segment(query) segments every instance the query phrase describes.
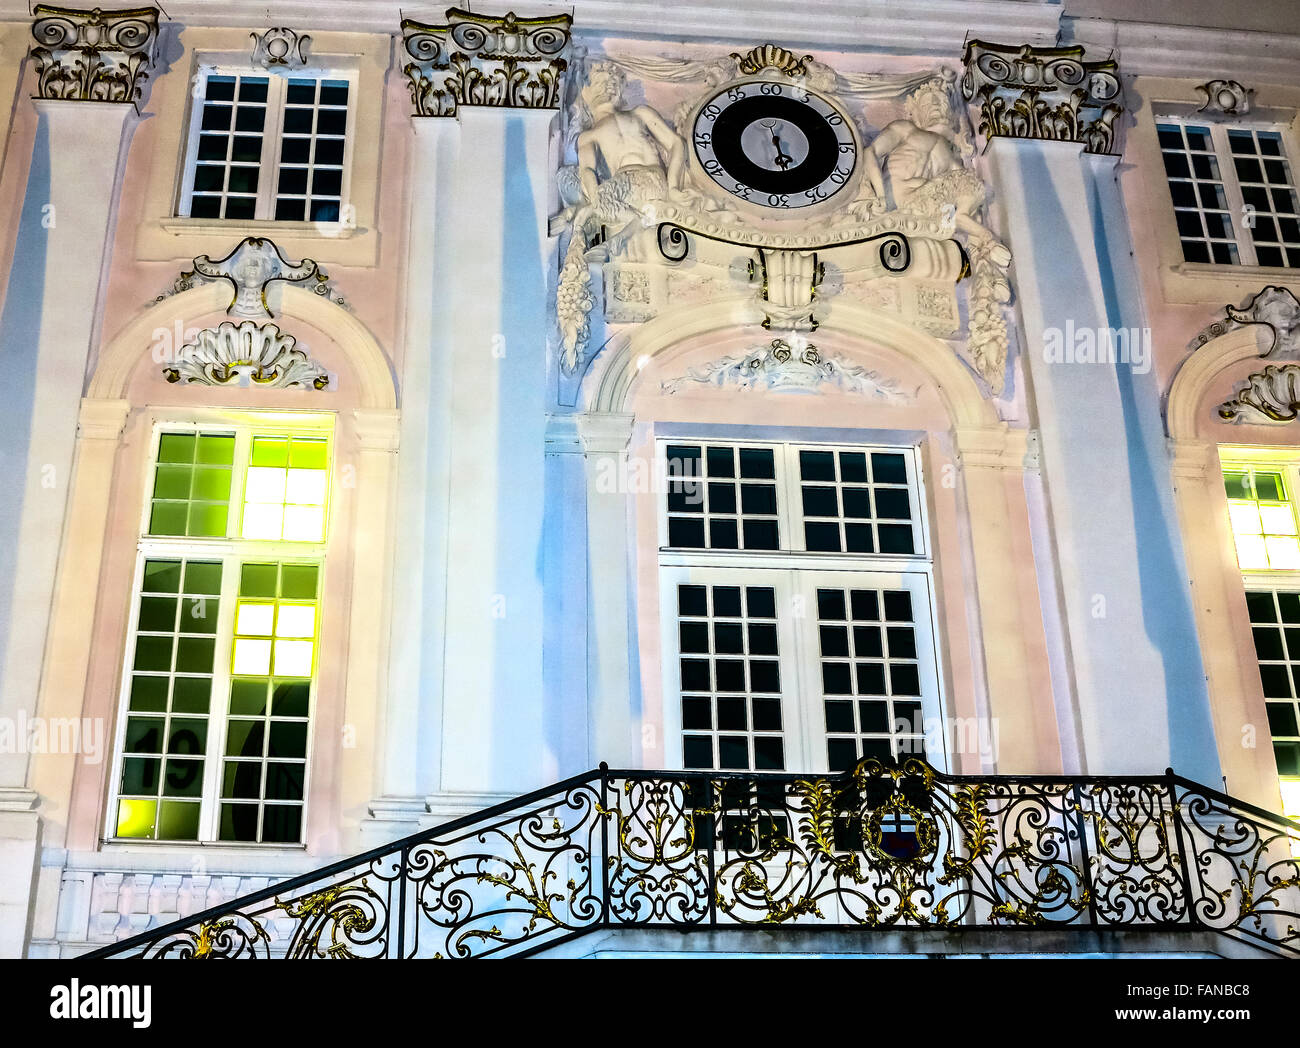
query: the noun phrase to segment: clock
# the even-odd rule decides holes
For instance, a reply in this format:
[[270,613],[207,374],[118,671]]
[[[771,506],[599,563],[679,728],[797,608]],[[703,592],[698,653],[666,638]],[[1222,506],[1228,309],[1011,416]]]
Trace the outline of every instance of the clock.
[[831,198],[849,182],[857,164],[857,141],[848,118],[831,102],[799,86],[766,80],[738,83],[715,95],[699,109],[692,132],[695,155],[704,172],[725,191],[742,200],[766,208],[787,210],[810,206]]

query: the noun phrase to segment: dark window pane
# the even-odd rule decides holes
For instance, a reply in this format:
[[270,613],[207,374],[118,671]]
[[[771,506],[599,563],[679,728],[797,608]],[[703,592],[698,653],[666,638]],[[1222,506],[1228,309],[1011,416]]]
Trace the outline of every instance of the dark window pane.
[[901,627],[890,627],[887,631],[890,658],[916,658],[915,633],[911,628]]
[[746,519],[742,524],[745,548],[752,550],[775,550],[780,548],[777,521],[753,520]]
[[881,631],[879,627],[871,626],[855,626],[853,630],[855,654],[859,657],[881,657],[883,653]]
[[718,768],[730,770],[748,768],[748,746],[746,737],[726,736],[720,736],[718,740],[719,755]]
[[679,640],[681,653],[708,653],[708,629],[707,624],[699,622],[682,622],[679,626]]
[[1285,659],[1280,629],[1266,627],[1254,627],[1253,632],[1255,652],[1258,659],[1276,661]]
[[750,618],[775,618],[775,599],[774,590],[770,587],[752,587],[746,587],[746,596],[747,612]]
[[856,664],[857,693],[861,695],[886,695],[884,668],[883,663],[869,662],[861,662]]
[[741,486],[741,501],[742,511],[747,514],[776,514],[776,502],[775,485],[744,483]]
[[703,617],[707,615],[707,597],[706,588],[702,586],[680,585],[678,589],[678,605],[679,613],[684,616]]
[[734,477],[734,449],[721,447],[708,447],[706,451],[706,464],[708,477]]
[[760,736],[754,739],[755,770],[764,771],[775,771],[784,769],[783,744],[781,738]]
[[686,548],[705,548],[705,529],[704,520],[680,517],[671,517],[669,521],[668,534],[668,543],[669,547]]
[[234,99],[235,78],[228,76],[214,76],[207,77],[205,93],[205,99],[213,101],[229,101]]
[[780,700],[776,698],[768,698],[760,697],[751,699],[751,706],[753,714],[753,725],[755,731],[779,731],[782,727]]
[[741,618],[741,611],[740,588],[727,586],[713,586],[714,615],[723,618]]
[[1290,703],[1267,703],[1266,706],[1271,736],[1293,736],[1298,734],[1295,709],[1294,705]]
[[745,664],[743,660],[717,659],[714,664],[716,679],[716,690],[720,692],[742,692],[746,691],[745,672]]
[[750,691],[757,693],[779,693],[781,689],[778,662],[774,660],[759,659],[750,662]]
[[819,618],[823,620],[842,620],[846,618],[844,595],[843,591],[836,589],[819,589],[817,593]]
[[890,663],[889,668],[889,675],[892,694],[898,695],[917,696],[921,695],[918,671],[916,665]]
[[705,736],[685,736],[683,740],[683,764],[686,769],[707,769],[713,767],[712,743],[710,738]]
[[731,697],[717,699],[718,719],[718,726],[719,730],[740,731],[748,731],[748,712],[746,699],[742,697]]
[[827,732],[851,732],[855,730],[852,701],[843,700],[831,700],[824,703],[826,719]]
[[822,666],[823,688],[823,693],[827,695],[847,695],[852,694],[852,684],[849,665],[845,663],[833,662],[824,662]]
[[714,623],[714,652],[724,654],[744,654],[744,640],[742,626],[738,623]]
[[854,553],[869,553],[874,552],[874,545],[872,529],[869,524],[859,524],[847,523],[845,527],[845,547],[847,552]]
[[848,637],[847,628],[843,626],[831,626],[823,625],[819,627],[821,655],[831,657],[848,655]]
[[776,629],[774,625],[759,623],[750,623],[748,627],[749,651],[751,655],[777,655],[777,644]]
[[712,729],[712,720],[711,703],[708,698],[691,696],[682,698],[682,729],[707,730]]
[[855,740],[849,739],[829,739],[827,743],[828,751],[828,762],[829,770],[833,772],[840,772],[852,769],[857,764],[857,753]]
[[909,525],[881,524],[878,527],[880,553],[909,554],[914,552],[911,527]]
[[[730,514],[736,512],[736,499],[735,484],[728,482],[721,482],[708,484],[708,508],[710,513],[723,513]],[[694,487],[697,500],[699,484],[689,485],[683,484],[682,487]],[[673,508],[670,501],[670,509]]]
[[840,552],[840,526],[836,522],[824,523],[807,522],[805,526],[805,533],[806,547],[809,551],[826,552]]
[[698,692],[711,690],[710,664],[707,659],[680,659],[681,677],[681,690],[685,692]]
[[801,476],[804,481],[825,481],[832,482],[836,480],[834,460],[834,456],[832,452],[804,450],[800,452],[800,460]]
[[709,522],[709,547],[715,549],[738,549],[739,545],[737,522],[733,519],[711,518]]
[[747,479],[774,479],[774,457],[771,449],[740,448],[739,452],[741,477]]
[[1259,669],[1264,695],[1268,698],[1294,698],[1291,688],[1290,679],[1286,666],[1282,665],[1260,665]]
[[912,606],[910,593],[906,591],[885,591],[884,598],[885,618],[889,621],[903,621],[908,622],[912,621]]

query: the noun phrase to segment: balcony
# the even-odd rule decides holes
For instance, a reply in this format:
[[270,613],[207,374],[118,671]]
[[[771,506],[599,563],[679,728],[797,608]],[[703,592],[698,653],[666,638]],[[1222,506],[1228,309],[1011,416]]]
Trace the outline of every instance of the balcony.
[[762,929],[963,932],[1006,927],[1060,935],[1079,932],[1224,935],[1282,954],[1300,953],[1300,825],[1169,773],[1162,777],[1048,777],[947,775],[913,757],[896,764],[869,760],[838,776],[597,770],[94,951],[86,956],[197,959],[490,957],[537,954],[598,930],[728,931]]

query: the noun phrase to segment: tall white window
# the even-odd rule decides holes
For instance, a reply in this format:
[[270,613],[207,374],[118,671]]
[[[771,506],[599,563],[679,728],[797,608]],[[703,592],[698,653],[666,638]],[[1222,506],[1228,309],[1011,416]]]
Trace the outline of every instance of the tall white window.
[[1266,705],[1270,735],[1280,781],[1285,813],[1300,818],[1300,530],[1297,526],[1295,498],[1300,471],[1291,465],[1225,462],[1223,472],[1239,566],[1242,570],[1254,646]]
[[201,72],[194,99],[179,215],[194,218],[337,222],[342,219],[347,198],[348,148],[353,83],[347,76],[322,74],[274,75],[228,70]]
[[1283,131],[1277,128],[1200,124],[1166,119],[1158,124],[1159,140],[1184,258],[1189,262],[1300,268],[1300,215],[1297,211],[1296,185]]
[[317,669],[321,586],[324,566],[330,451],[329,431],[168,425],[156,432],[150,492],[142,519],[131,624],[124,659],[121,713],[107,836],[113,839],[301,843],[308,773],[309,729]]
[[668,480],[661,521],[660,562],[667,728],[671,752],[686,769],[842,771],[864,758],[918,755],[943,763],[943,752],[925,752],[941,707],[931,599],[932,573],[916,452],[910,447],[859,447],[795,443],[664,440],[658,446]]

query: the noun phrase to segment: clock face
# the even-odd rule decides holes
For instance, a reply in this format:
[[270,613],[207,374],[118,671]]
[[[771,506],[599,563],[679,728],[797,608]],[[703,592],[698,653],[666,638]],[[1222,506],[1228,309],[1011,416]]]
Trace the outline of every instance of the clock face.
[[733,196],[763,207],[783,209],[803,208],[830,198],[848,182],[857,161],[857,145],[846,117],[830,102],[798,86],[767,81],[736,84],[712,98],[700,109],[692,133],[697,159],[711,179]]

